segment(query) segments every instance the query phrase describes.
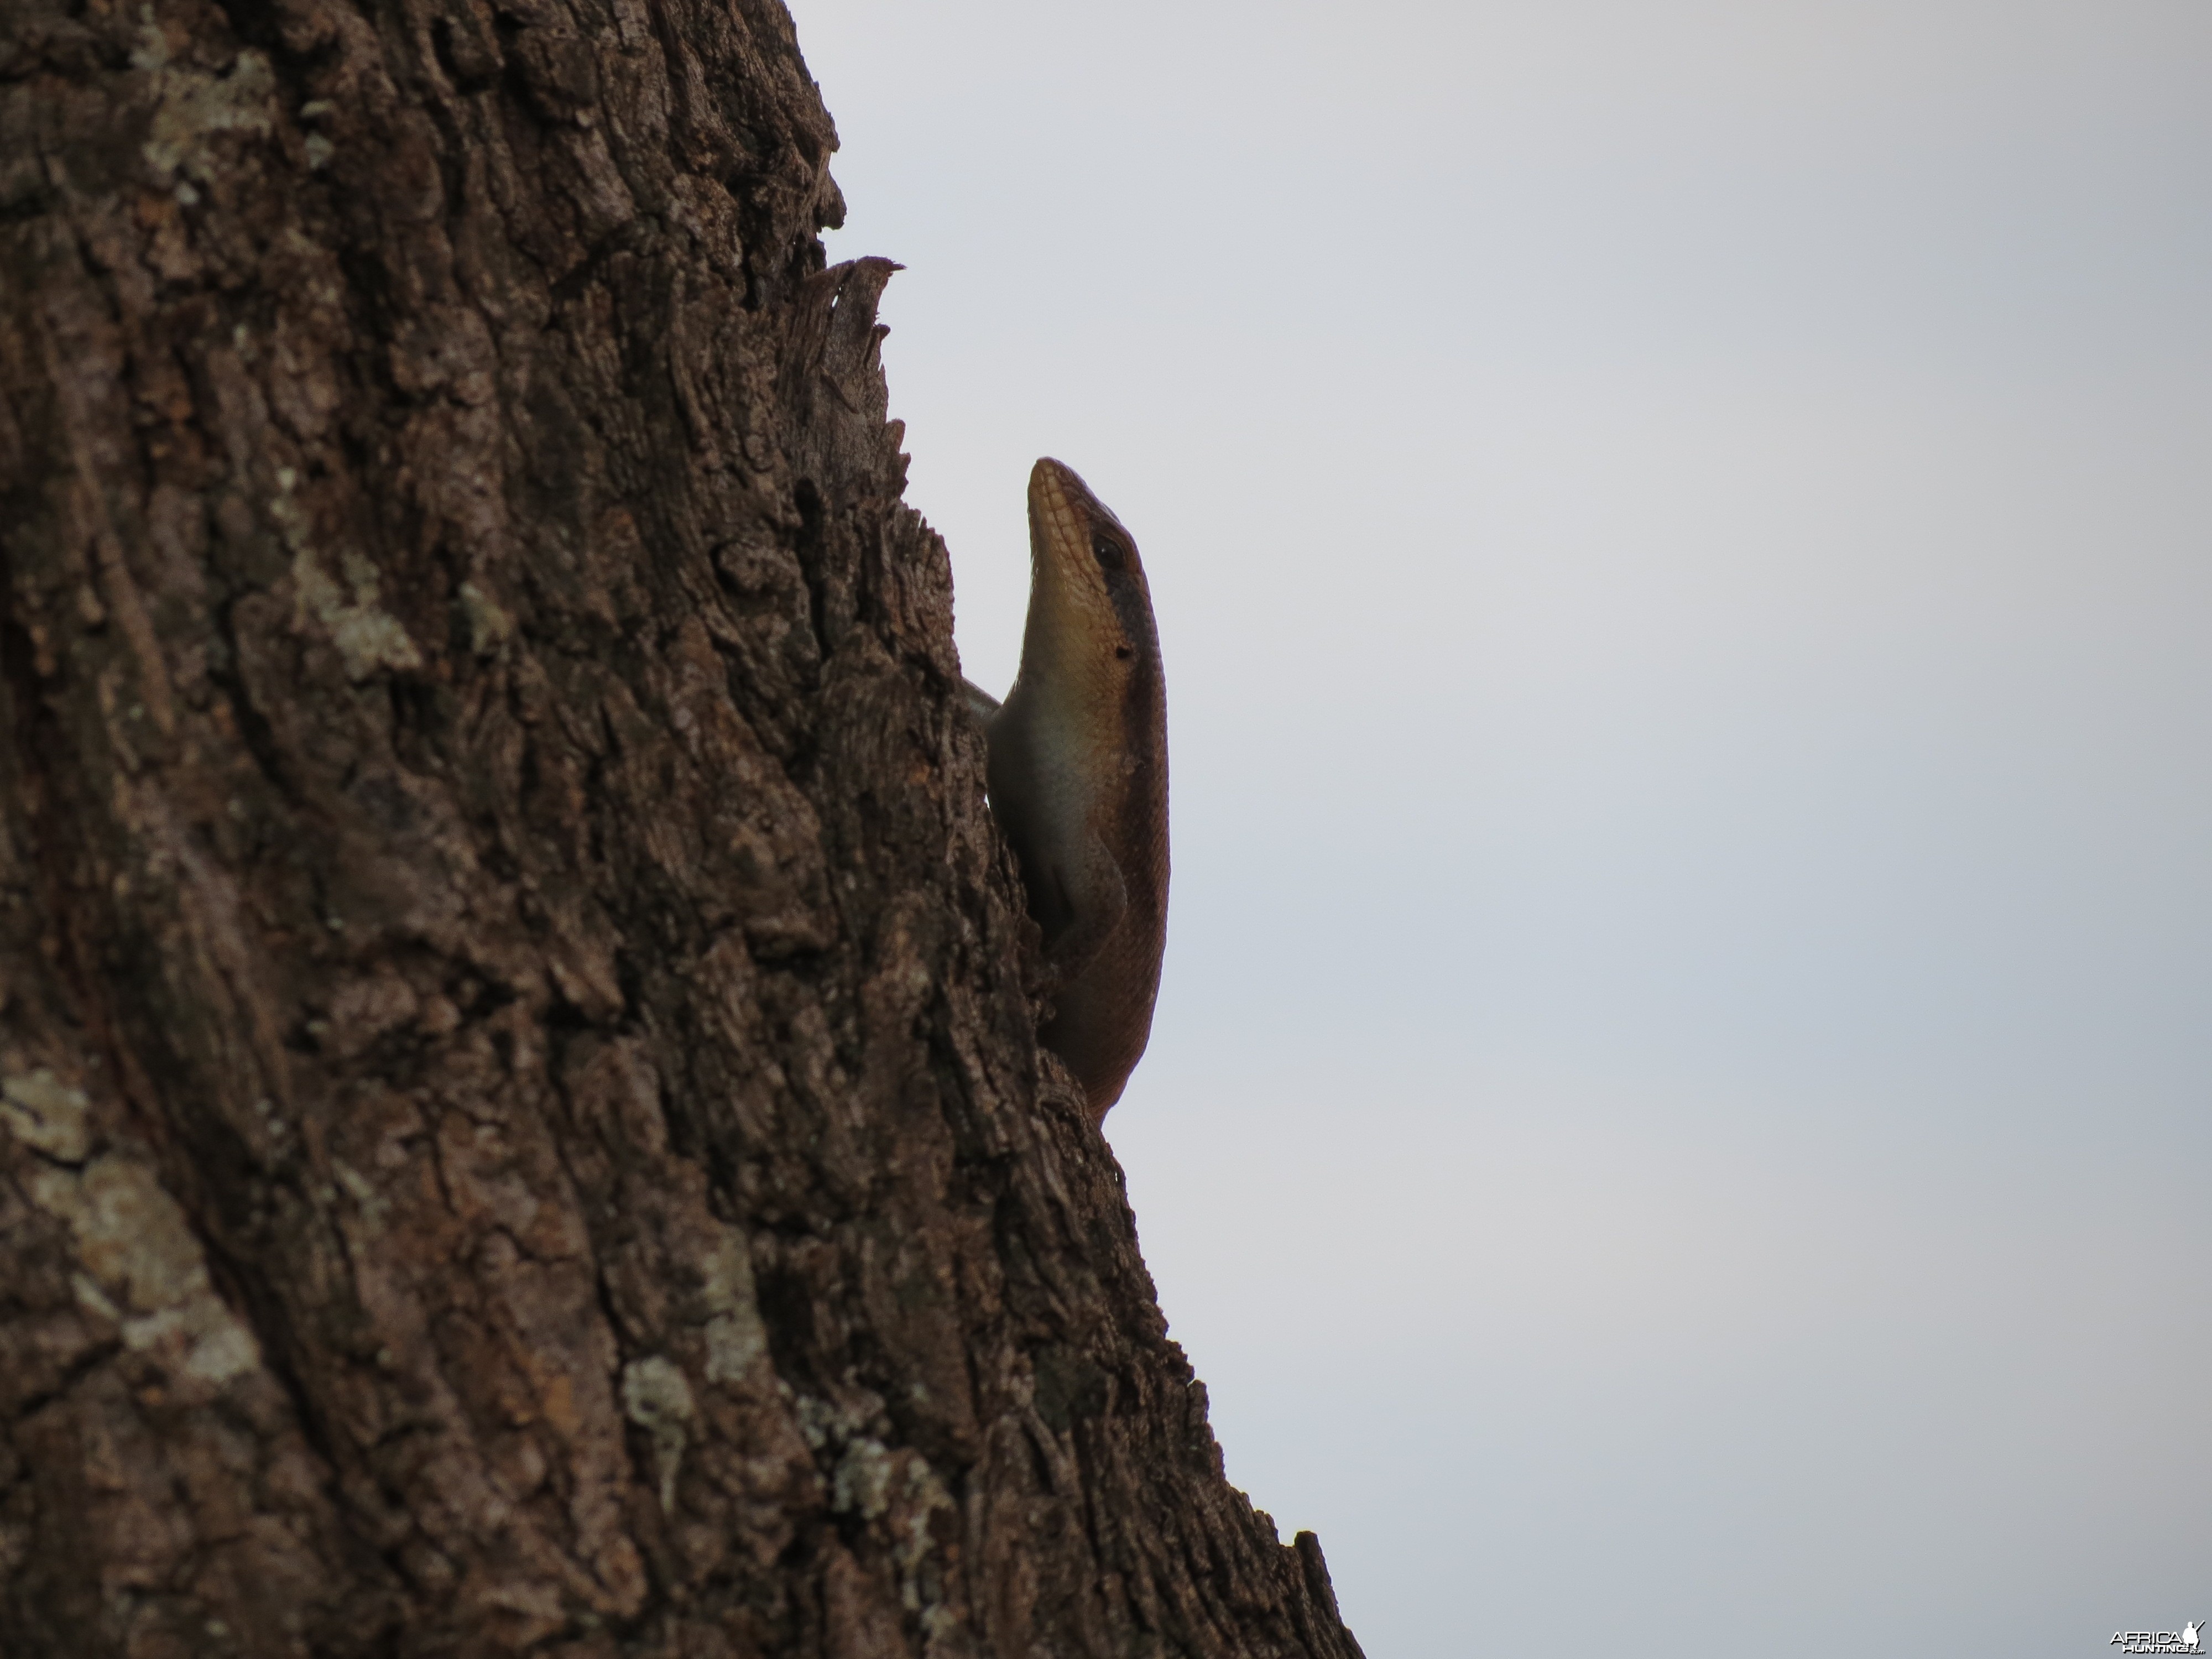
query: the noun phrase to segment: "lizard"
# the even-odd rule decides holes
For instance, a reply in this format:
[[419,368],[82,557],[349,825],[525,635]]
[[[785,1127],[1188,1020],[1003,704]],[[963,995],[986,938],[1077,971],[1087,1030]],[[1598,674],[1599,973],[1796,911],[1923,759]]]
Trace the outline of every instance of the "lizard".
[[1169,875],[1168,783],[1164,681],[1148,584],[1133,537],[1071,469],[1049,457],[1036,462],[1027,487],[1032,585],[1017,678],[1002,704],[963,678],[963,695],[985,734],[989,806],[1017,857],[1030,913],[1040,928],[1053,1010],[1037,1035],[1081,1083],[1096,1123],[1116,1103],[1148,1041],[1164,946]]

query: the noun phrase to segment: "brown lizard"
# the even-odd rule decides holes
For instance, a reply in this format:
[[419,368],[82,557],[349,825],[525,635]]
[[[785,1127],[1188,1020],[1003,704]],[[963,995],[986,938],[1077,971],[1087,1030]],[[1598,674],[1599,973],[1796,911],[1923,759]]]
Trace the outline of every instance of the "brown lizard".
[[1054,1009],[1038,1036],[1081,1082],[1097,1121],[1115,1103],[1148,1041],[1164,943],[1169,874],[1168,786],[1164,684],[1148,586],[1133,538],[1069,467],[1044,458],[1032,470],[1028,493],[1033,580],[1018,678],[1002,705],[969,683],[965,693],[986,733],[991,809],[1017,855],[1031,915],[1041,928]]

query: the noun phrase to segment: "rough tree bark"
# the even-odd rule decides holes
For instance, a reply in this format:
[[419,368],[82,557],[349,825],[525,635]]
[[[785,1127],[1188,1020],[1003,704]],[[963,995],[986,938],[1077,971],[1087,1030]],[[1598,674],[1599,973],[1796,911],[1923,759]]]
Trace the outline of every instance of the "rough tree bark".
[[1035,1037],[1029,928],[959,707],[945,549],[910,508],[876,349],[883,260],[822,269],[835,132],[774,0],[0,0],[0,1655],[44,1655],[1353,1656],[1313,1539],[1287,1547],[1224,1480],[1201,1388],[1164,1328],[1112,1156]]

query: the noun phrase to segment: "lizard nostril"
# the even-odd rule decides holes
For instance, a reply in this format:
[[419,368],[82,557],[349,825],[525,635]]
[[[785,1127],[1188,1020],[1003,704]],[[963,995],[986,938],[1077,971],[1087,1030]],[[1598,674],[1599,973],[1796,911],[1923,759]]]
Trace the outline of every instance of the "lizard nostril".
[[1124,645],[1116,647],[1115,654],[1118,659],[1129,659],[1133,654],[1132,649],[1127,646]]

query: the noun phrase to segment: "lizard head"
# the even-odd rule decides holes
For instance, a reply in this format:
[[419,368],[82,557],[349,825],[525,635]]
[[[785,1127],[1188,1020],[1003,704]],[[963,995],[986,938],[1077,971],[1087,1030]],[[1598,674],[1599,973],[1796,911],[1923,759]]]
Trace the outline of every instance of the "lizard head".
[[1156,665],[1158,649],[1146,579],[1133,538],[1072,469],[1048,457],[1033,467],[1028,492],[1032,559],[1032,593],[1028,630],[1050,648],[1052,657],[1091,683],[1120,684]]

